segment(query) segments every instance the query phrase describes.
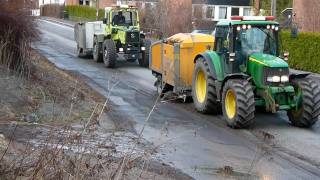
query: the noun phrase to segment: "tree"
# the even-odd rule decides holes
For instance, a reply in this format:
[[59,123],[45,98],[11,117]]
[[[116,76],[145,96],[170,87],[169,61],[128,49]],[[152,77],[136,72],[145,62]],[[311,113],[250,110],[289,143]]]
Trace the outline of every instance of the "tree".
[[[277,0],[277,17],[280,17],[281,15],[281,13],[284,9],[288,8],[292,8],[293,0]],[[264,9],[265,10],[263,15],[271,15],[271,0],[260,0],[260,5],[261,9]],[[252,0],[251,2],[253,6],[254,4],[254,3],[258,0]]]

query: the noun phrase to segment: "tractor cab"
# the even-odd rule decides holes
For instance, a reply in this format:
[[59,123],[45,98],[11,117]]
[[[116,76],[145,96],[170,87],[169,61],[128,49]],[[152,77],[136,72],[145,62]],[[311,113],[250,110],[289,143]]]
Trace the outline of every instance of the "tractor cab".
[[138,9],[134,6],[123,5],[119,6],[105,7],[105,15],[104,22],[107,26],[107,28],[117,28],[135,29],[139,29],[139,24]]
[[216,52],[220,54],[225,61],[225,67],[226,73],[237,73],[246,72],[249,60],[256,56],[260,56],[277,57],[280,55],[279,44],[279,24],[274,21],[274,17],[255,16],[251,17],[244,16],[244,17],[239,16],[235,16],[230,18],[232,20],[221,21],[217,24],[216,28],[215,41],[215,48]]

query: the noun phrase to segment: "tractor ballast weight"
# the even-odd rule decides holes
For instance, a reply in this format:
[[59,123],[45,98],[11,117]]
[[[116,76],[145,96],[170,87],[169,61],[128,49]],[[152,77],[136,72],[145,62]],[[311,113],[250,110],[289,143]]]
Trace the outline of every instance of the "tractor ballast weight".
[[244,128],[250,126],[254,121],[256,108],[261,108],[268,112],[275,113],[279,111],[286,111],[290,121],[294,126],[303,127],[310,127],[317,122],[320,112],[320,88],[314,81],[308,78],[308,74],[291,74],[287,62],[289,54],[280,52],[279,39],[279,24],[275,22],[273,17],[253,16],[255,17],[233,17],[229,20],[221,21],[217,23],[214,36],[197,34],[178,34],[152,45],[150,59],[152,72],[157,78],[156,84],[160,93],[170,90],[183,97],[192,96],[196,110],[202,113],[211,113],[215,114],[222,113],[229,126],[235,128]]

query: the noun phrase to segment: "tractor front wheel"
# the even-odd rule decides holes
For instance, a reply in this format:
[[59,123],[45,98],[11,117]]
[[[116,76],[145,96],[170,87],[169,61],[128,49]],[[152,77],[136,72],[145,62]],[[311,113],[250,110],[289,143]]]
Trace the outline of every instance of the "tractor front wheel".
[[293,81],[292,83],[293,87],[294,85],[296,98],[298,102],[297,103],[298,107],[295,109],[289,110],[287,113],[288,116],[290,121],[291,121],[292,125],[299,127],[310,127],[316,123],[320,114],[320,89],[318,85],[313,81],[309,79],[305,78],[306,79],[298,79]]
[[210,72],[209,65],[203,58],[199,58],[196,62],[195,68],[193,74],[192,95],[193,100],[195,107],[198,112],[204,113],[208,113],[219,114],[221,111],[221,106],[217,101],[217,94],[215,84],[215,80],[213,76]]
[[246,80],[240,79],[235,80],[230,80],[226,82],[223,89],[222,102],[223,113],[224,117],[227,122],[228,126],[235,128],[245,128],[249,126],[253,123],[255,116],[255,103],[253,90],[251,84]]
[[105,66],[109,68],[113,68],[115,67],[117,54],[116,53],[116,46],[114,41],[110,39],[108,39],[104,41],[103,48],[103,59]]

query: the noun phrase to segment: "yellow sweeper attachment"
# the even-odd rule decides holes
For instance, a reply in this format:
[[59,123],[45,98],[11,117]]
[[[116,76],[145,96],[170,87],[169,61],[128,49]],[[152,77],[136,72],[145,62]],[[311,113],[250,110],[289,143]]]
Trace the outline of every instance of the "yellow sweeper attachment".
[[153,74],[161,80],[163,84],[168,84],[172,86],[174,92],[179,94],[192,89],[192,76],[195,64],[194,61],[196,56],[204,52],[209,49],[213,50],[214,44],[214,37],[210,35],[200,34],[184,34],[180,33],[172,36],[165,40],[156,42],[151,46],[150,67],[152,70]]

